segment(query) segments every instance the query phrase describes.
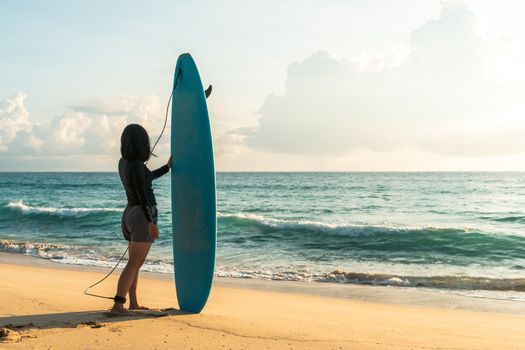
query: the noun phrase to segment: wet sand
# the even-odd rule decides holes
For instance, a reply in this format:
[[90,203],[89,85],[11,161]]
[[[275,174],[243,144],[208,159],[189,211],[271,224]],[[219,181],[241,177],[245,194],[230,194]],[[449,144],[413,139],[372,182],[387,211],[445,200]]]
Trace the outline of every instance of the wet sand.
[[[414,289],[271,281],[216,279],[208,304],[201,314],[187,314],[177,310],[175,289],[170,276],[143,272],[139,285],[140,303],[158,310],[129,317],[110,317],[104,314],[112,302],[83,295],[84,288],[104,276],[108,269],[78,267],[58,264],[39,259],[12,254],[1,253],[0,258],[0,325],[4,330],[0,335],[0,349],[7,349],[215,349],[525,349],[525,305],[515,302],[475,299],[444,293],[422,291]],[[116,272],[93,291],[112,297],[119,273]]]

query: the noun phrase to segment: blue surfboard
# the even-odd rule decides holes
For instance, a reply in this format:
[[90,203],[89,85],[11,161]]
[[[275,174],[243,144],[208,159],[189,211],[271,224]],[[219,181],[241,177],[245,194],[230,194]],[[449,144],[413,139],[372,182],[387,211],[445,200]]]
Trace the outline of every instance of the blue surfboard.
[[216,188],[212,136],[205,94],[197,67],[190,54],[186,53],[179,56],[175,69],[172,108],[171,135],[171,155],[173,156],[171,178],[173,248],[175,282],[179,309],[199,314],[204,307],[211,289],[214,271],[216,247]]

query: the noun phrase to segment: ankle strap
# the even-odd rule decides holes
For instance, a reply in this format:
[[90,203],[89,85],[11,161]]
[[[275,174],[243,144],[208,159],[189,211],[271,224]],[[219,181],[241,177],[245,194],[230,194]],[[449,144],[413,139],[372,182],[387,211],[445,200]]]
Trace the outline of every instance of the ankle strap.
[[115,303],[123,304],[126,303],[126,299],[127,298],[116,295],[113,299]]

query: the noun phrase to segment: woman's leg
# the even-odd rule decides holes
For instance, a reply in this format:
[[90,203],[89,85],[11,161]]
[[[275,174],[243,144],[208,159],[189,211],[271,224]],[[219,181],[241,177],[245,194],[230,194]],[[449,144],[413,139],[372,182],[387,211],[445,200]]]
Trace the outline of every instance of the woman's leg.
[[137,272],[134,279],[132,284],[129,290],[129,307],[130,309],[134,309],[138,308],[137,289],[139,272],[138,270]]
[[[129,258],[128,262],[126,266],[122,272],[118,282],[117,291],[117,296],[125,297],[130,289],[134,281],[136,276],[138,275],[138,271],[145,260],[150,248],[151,243],[147,242],[129,242]],[[111,311],[120,312],[125,312],[123,304],[115,303]]]
[[[129,305],[129,309],[138,309],[147,310],[148,308],[139,305],[137,295],[138,278],[139,276],[140,271],[139,269],[136,273],[135,277],[131,286],[129,290],[129,301],[130,301]],[[144,259],[140,265],[142,266],[144,262]]]

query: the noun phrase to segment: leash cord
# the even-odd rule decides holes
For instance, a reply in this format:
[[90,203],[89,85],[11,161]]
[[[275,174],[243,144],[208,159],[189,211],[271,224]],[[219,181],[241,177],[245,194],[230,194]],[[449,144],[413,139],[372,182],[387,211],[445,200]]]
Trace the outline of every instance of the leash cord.
[[[168,113],[170,104],[172,100],[173,94],[175,90],[178,80],[178,75],[170,96],[168,101],[165,114],[165,118],[163,127],[160,134],[158,138],[154,144],[152,148],[150,153],[155,157],[157,157],[153,152],[157,144],[161,138],[164,132],[165,128],[167,124]],[[149,160],[149,158],[146,162],[146,165]]]
[[118,266],[128,251],[129,247],[128,247],[120,258],[117,263],[107,275],[103,278],[97,282],[88,287],[84,290],[84,294],[90,296],[101,298],[109,299],[113,300],[114,298],[112,297],[104,296],[86,292],[91,288],[97,285],[102,282],[112,274],[113,272]]
[[[118,266],[130,248],[128,246],[125,251],[120,258],[117,263],[105,277],[88,287],[84,290],[84,294],[90,296],[101,298],[109,299],[113,300],[113,297],[104,296],[91,293],[88,292],[88,290],[102,282],[110,276]],[[164,124],[160,134],[158,138],[154,144],[150,152],[153,156],[157,157],[153,152],[157,144],[161,138],[164,132],[167,123],[169,108],[178,80],[180,73],[180,69],[178,74],[168,101],[166,109]],[[146,163],[147,165],[147,160]]]

